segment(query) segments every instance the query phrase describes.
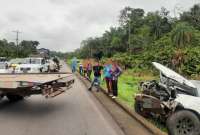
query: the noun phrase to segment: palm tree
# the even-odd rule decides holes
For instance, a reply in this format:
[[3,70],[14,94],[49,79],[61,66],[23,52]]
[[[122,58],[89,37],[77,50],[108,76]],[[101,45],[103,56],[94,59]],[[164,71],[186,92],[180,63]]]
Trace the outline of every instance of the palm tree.
[[154,24],[152,30],[153,28],[154,33],[154,37],[157,39],[159,39],[160,38],[162,33],[161,24],[161,20],[159,20],[158,17]]
[[178,24],[177,24],[175,28],[174,28],[172,32],[172,36],[171,39],[172,37],[172,41],[176,46],[176,47],[180,48],[181,47],[185,47],[186,44],[190,43],[192,39],[192,35],[193,27],[190,26],[186,23],[180,23]]

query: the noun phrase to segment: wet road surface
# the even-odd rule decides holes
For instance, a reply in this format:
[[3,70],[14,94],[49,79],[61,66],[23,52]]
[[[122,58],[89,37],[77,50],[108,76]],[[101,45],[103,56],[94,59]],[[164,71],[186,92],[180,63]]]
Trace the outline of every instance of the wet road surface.
[[[122,131],[110,115],[94,97],[91,93],[87,91],[85,86],[76,78],[76,81],[72,88],[65,93],[54,98],[50,99],[46,99],[41,96],[32,96],[22,101],[15,103],[10,103],[5,97],[0,103],[0,135],[123,135]],[[63,69],[69,71],[64,64]]]

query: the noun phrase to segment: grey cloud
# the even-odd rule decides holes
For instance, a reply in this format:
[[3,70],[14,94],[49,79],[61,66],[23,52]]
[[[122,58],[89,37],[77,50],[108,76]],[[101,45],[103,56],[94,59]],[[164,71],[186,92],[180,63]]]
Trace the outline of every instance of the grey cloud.
[[19,0],[15,1],[11,0],[1,0],[1,4],[0,6],[1,10],[0,15],[0,38],[6,38],[10,40],[10,41],[14,41],[15,35],[10,31],[17,29],[21,30],[20,39],[23,40],[37,40],[41,43],[39,47],[45,47],[53,50],[62,51],[71,51],[79,47],[82,40],[90,36],[99,36],[106,30],[111,26],[118,26],[118,19],[119,11],[126,6],[130,6],[134,8],[142,8],[148,11],[152,11],[159,10],[163,5],[170,10],[173,11],[174,6],[178,3],[186,10],[196,2],[195,0],[135,0],[70,0]]

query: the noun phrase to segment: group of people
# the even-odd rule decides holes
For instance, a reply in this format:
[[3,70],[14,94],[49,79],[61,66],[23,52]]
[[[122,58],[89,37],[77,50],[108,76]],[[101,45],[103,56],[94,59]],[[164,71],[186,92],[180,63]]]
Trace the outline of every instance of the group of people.
[[93,67],[94,78],[90,87],[91,88],[87,89],[91,91],[93,86],[96,85],[97,87],[97,92],[99,91],[99,87],[101,82],[102,73],[103,74],[103,78],[106,82],[106,84],[109,96],[112,96],[112,98],[116,98],[118,95],[118,78],[121,74],[122,73],[122,69],[120,67],[117,63],[117,62],[111,60],[111,61],[107,63],[102,66],[97,60],[95,63]]
[[[79,73],[86,78],[90,80],[91,80],[91,75],[93,71],[93,73],[94,77],[92,81],[91,86],[87,89],[90,91],[92,90],[93,86],[95,86],[97,87],[97,91],[98,93],[100,86],[102,76],[104,81],[105,80],[109,96],[113,97],[111,98],[116,98],[118,95],[118,78],[121,74],[122,73],[122,69],[120,67],[117,63],[116,61],[111,60],[106,63],[103,65],[102,66],[98,60],[85,60],[80,63],[79,66]],[[72,72],[76,72],[77,66],[77,59],[73,57],[71,67],[72,68]]]
[[80,63],[79,68],[79,74],[80,74],[85,77],[89,79],[90,80],[91,80],[92,66],[91,62],[89,60],[85,60],[85,61],[82,62],[84,63]]

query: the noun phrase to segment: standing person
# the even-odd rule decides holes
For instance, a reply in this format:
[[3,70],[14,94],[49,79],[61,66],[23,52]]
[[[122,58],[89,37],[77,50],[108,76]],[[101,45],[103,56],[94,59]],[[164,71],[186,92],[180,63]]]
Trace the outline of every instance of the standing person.
[[88,62],[87,67],[87,76],[89,80],[91,79],[92,67],[92,66],[91,62]]
[[72,73],[76,72],[77,64],[77,60],[75,56],[72,60],[71,69],[72,67]]
[[97,85],[98,89],[97,87],[97,93],[99,91],[99,87],[101,79],[101,71],[103,67],[98,63],[100,62],[96,62],[95,65],[94,67],[93,65],[94,79],[95,80],[93,80],[91,85],[89,89],[87,90],[91,91],[93,86],[96,85]]
[[112,78],[111,74],[112,70],[111,72],[112,66],[111,64],[106,64],[104,67],[103,71],[105,82],[106,80],[106,84],[109,96],[112,96]]
[[86,77],[87,73],[87,61],[89,60],[85,59],[83,62],[83,76]]
[[83,67],[82,63],[80,63],[79,68],[79,74],[82,75],[83,75]]
[[59,71],[60,69],[60,64],[59,59],[55,56],[53,59],[53,61],[56,65]]
[[111,98],[116,98],[118,95],[118,78],[121,74],[122,73],[122,69],[120,68],[116,62],[113,62],[112,69],[112,83],[113,97]]

